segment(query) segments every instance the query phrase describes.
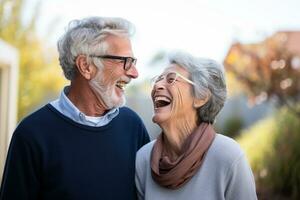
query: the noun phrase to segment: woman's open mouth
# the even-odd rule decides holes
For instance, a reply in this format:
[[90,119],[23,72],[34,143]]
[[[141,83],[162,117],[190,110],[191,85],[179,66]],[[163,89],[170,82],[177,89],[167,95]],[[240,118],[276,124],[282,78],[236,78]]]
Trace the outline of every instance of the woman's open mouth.
[[172,100],[168,97],[164,96],[155,96],[153,102],[154,100],[154,107],[155,109],[165,107],[171,104]]

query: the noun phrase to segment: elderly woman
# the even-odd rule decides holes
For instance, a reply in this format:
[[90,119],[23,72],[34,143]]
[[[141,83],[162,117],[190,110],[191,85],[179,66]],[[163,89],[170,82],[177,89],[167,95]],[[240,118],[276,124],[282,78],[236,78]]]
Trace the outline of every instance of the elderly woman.
[[161,127],[162,132],[155,141],[150,142],[138,151],[136,161],[136,186],[139,199],[154,200],[239,200],[253,200],[257,199],[256,195],[254,177],[243,152],[235,141],[225,136],[215,133],[213,125],[216,116],[223,106],[226,98],[226,87],[223,68],[213,60],[195,58],[183,52],[170,55],[169,64],[162,74],[153,79],[153,89],[151,94],[154,106],[154,112],[153,121]]

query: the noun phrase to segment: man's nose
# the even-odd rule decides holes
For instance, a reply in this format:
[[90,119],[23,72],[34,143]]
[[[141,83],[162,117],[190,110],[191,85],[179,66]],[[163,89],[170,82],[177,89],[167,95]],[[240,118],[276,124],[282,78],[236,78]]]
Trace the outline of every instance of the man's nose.
[[134,65],[130,67],[131,68],[126,71],[126,75],[132,77],[130,78],[134,78],[134,79],[138,77],[139,74],[138,73],[137,69],[135,65]]

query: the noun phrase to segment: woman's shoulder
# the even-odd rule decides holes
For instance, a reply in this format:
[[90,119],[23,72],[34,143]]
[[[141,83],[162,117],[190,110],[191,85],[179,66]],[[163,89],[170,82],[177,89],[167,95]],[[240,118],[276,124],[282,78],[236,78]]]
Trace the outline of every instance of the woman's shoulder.
[[151,154],[152,149],[154,144],[156,140],[154,140],[146,144],[138,150],[137,155],[137,157],[140,156],[144,157]]
[[239,144],[233,139],[229,137],[225,136],[221,134],[216,134],[216,136],[208,152],[209,156],[213,158],[216,161],[225,164],[226,162],[229,166],[230,165],[237,160],[244,156],[244,153]]
[[151,152],[154,144],[156,140],[152,140],[154,141],[149,142],[139,149],[136,155],[136,168],[138,171],[141,170],[146,169],[149,165],[150,167],[150,162]]

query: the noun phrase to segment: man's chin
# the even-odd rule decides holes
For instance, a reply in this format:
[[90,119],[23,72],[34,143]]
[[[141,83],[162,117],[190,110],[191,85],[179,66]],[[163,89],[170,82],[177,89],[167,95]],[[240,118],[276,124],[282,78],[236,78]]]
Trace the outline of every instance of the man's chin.
[[124,96],[122,98],[112,102],[107,102],[107,107],[110,109],[114,108],[121,107],[125,106],[126,102],[126,100]]
[[118,107],[122,107],[125,106],[126,102],[126,98],[123,96],[120,103],[119,103]]
[[121,102],[114,105],[116,106],[113,107],[117,108],[115,107],[121,107],[125,106],[126,102],[124,101]]

